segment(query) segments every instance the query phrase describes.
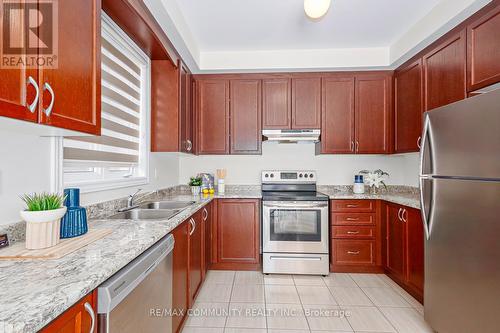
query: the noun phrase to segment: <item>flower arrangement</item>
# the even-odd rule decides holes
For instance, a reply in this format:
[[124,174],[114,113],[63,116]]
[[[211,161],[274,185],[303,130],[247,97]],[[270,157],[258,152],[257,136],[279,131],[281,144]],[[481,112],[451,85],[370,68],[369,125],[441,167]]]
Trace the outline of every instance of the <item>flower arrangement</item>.
[[198,176],[196,177],[191,177],[189,183],[188,183],[191,187],[191,191],[193,195],[199,195],[201,191],[202,179],[202,178]]
[[373,192],[374,192],[382,186],[386,189],[387,189],[385,182],[386,177],[390,176],[389,175],[388,173],[380,169],[379,169],[372,171],[366,170],[362,170],[358,173],[365,175],[364,180],[365,184],[369,186],[372,191]]

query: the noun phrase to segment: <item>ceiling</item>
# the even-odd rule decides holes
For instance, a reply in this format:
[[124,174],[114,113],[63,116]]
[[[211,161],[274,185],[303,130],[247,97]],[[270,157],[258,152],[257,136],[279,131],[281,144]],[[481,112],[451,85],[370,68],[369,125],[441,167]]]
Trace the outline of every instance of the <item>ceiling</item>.
[[431,10],[440,0],[333,0],[329,12],[318,22],[311,21],[304,13],[302,0],[176,0],[179,7],[201,51],[231,51],[301,49],[359,48],[388,46]]

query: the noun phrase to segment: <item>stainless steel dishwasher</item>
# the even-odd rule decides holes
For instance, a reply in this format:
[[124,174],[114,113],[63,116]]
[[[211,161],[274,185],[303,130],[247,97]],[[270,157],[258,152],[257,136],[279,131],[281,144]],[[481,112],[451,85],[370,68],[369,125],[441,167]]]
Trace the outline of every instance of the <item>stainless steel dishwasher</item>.
[[153,333],[163,332],[168,333],[172,332],[172,320],[170,314],[172,303],[172,257],[174,245],[174,238],[171,234],[159,241],[101,285],[98,289],[98,316],[100,333],[126,333],[130,332]]

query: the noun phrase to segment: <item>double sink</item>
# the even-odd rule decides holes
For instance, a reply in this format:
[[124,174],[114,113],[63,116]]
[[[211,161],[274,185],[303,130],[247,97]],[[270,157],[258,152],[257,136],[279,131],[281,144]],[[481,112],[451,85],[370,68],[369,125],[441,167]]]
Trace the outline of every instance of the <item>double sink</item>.
[[150,202],[144,203],[136,207],[118,213],[108,218],[112,219],[140,220],[163,219],[168,219],[176,215],[193,204],[195,201],[157,201],[155,202]]

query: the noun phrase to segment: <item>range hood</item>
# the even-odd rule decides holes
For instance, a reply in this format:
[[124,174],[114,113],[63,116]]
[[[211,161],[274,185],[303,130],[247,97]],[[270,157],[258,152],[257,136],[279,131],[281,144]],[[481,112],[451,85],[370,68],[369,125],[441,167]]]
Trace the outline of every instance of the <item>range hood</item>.
[[320,138],[320,129],[314,129],[312,130],[263,130],[262,134],[263,136],[263,140],[266,140],[270,142],[287,143],[314,143],[319,142]]

